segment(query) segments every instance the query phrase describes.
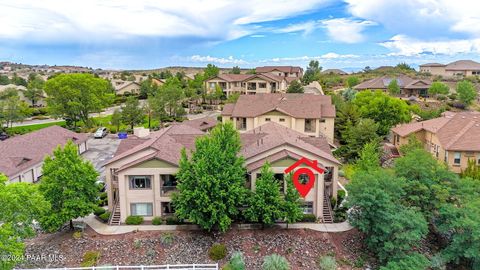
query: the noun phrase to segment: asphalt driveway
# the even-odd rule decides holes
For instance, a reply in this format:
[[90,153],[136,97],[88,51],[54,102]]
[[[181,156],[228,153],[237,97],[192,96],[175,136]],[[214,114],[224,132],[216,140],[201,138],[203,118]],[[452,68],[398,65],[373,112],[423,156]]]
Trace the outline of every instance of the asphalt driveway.
[[88,147],[88,151],[81,155],[86,159],[91,161],[96,169],[100,174],[99,180],[105,181],[105,167],[103,167],[107,161],[111,159],[116,151],[120,142],[120,140],[114,135],[109,134],[105,138],[99,139],[95,139],[92,137],[88,139],[87,143]]

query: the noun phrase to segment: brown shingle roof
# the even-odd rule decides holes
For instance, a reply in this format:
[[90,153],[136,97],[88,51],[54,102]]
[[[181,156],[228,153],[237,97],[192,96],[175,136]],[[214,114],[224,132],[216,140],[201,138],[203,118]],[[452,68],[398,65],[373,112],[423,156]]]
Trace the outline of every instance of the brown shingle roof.
[[467,70],[480,70],[480,63],[470,60],[460,60],[453,62],[446,65],[445,70],[460,70],[458,71]]
[[453,151],[480,151],[480,112],[460,112],[462,113],[450,114],[446,114],[445,116],[421,122],[408,124],[393,128],[392,131],[403,137],[423,129],[436,134],[443,148]]
[[441,67],[445,66],[444,64],[436,63],[425,63],[427,64],[418,65],[421,67]]
[[380,77],[365,81],[355,86],[354,85],[354,89],[362,90],[369,89],[373,90],[376,89],[387,89],[389,84],[392,80],[396,80],[400,88],[411,89],[419,89],[428,88],[432,82],[428,80],[420,80],[411,78],[405,75],[401,75],[393,77],[388,75]]
[[8,176],[11,177],[43,161],[46,155],[51,155],[56,147],[60,145],[65,145],[70,140],[77,144],[85,142],[88,138],[87,134],[76,133],[56,125],[22,135],[13,137],[4,141],[0,141],[0,172],[2,172]]
[[302,72],[302,68],[301,68],[297,66],[264,66],[260,67],[256,67],[256,69],[255,69],[257,73],[265,73],[270,72],[276,70],[283,72],[291,73]]
[[196,119],[195,119],[182,122],[182,124],[185,124],[203,131],[206,131],[216,126],[217,125],[217,121],[215,118],[209,117],[204,117]]
[[271,111],[277,110],[278,111],[296,118],[322,118],[335,117],[335,107],[332,105],[330,96],[309,94],[295,94],[273,93],[271,94],[241,95],[235,104],[223,107],[222,115],[230,115],[234,117],[255,117]]

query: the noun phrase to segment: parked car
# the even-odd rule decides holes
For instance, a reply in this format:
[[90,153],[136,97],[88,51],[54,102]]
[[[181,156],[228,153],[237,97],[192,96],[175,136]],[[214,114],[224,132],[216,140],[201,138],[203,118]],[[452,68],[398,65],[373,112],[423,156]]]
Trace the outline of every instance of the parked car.
[[100,139],[106,136],[108,132],[107,128],[105,127],[100,127],[94,134],[94,138],[100,138]]
[[0,132],[0,141],[3,141],[9,138],[9,135],[8,134],[4,132]]

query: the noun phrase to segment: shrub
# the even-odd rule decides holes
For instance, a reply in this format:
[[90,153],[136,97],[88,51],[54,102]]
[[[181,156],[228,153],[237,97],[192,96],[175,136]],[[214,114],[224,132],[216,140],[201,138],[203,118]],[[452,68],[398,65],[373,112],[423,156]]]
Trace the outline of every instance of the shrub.
[[319,260],[319,268],[322,270],[334,270],[337,268],[337,264],[335,258],[331,256],[322,256]]
[[88,251],[84,253],[83,258],[81,265],[83,267],[89,267],[96,266],[97,263],[100,258],[101,255],[99,251]]
[[225,258],[227,253],[227,249],[225,245],[223,244],[214,244],[209,250],[209,258],[212,260],[217,261],[222,259]]
[[162,221],[160,217],[154,217],[152,220],[152,224],[155,225],[161,225],[162,223]]
[[170,216],[165,219],[167,225],[175,225],[182,224],[182,223],[178,218],[174,216]]
[[444,101],[448,98],[444,95],[441,95],[441,94],[437,96],[437,100],[442,101]]
[[264,270],[289,270],[290,268],[289,264],[286,258],[277,254],[271,254],[273,255],[265,256],[263,261],[262,268]]
[[315,215],[311,214],[304,214],[301,221],[304,222],[316,222],[317,219]]
[[96,207],[94,211],[94,215],[97,216],[99,216],[105,213],[107,211],[102,207]]
[[142,216],[128,216],[125,221],[127,225],[139,225],[143,223],[144,219]]
[[140,239],[135,239],[133,245],[134,243],[134,248],[135,248],[137,249],[141,247],[142,243]]
[[74,239],[78,239],[82,237],[82,232],[78,231],[77,231],[75,232],[74,232],[72,236],[73,236]]
[[457,96],[457,94],[455,93],[451,93],[453,94],[448,95],[449,99],[454,100],[456,100]]
[[234,270],[245,270],[246,268],[243,255],[241,252],[235,252],[230,259],[229,264],[228,262],[229,269]]
[[108,222],[110,218],[111,213],[108,211],[106,211],[106,212],[98,216],[103,222]]
[[337,194],[337,198],[338,204],[339,205],[344,201],[346,194],[344,190],[338,190]]
[[169,245],[173,243],[174,239],[174,235],[173,234],[169,232],[164,232],[166,233],[162,233],[162,235],[160,237],[160,242],[165,245]]

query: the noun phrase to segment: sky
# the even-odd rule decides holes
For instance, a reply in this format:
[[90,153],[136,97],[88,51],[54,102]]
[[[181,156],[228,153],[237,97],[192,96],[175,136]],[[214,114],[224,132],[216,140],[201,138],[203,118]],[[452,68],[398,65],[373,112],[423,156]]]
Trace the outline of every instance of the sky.
[[305,67],[310,60],[318,60],[323,68],[342,68],[346,70],[357,70],[366,66],[375,67],[405,62],[415,67],[422,63],[433,62],[447,63],[458,59],[470,59],[480,61],[480,1],[472,0],[346,0],[342,1],[324,0],[180,0],[173,1],[129,0],[0,0],[0,60],[28,64],[75,65],[107,69],[149,69],[170,66],[205,66],[209,63],[222,67],[240,66],[246,68],[268,65],[297,65]]

